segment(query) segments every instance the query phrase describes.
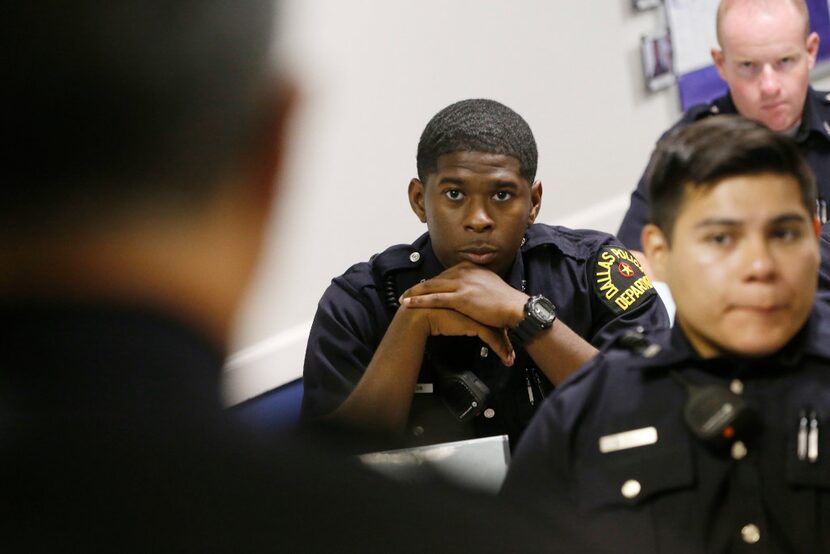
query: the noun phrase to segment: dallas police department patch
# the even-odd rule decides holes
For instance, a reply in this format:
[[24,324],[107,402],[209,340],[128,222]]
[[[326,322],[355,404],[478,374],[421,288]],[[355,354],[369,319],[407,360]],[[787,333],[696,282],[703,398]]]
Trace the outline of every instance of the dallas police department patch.
[[649,279],[644,273],[640,264],[634,255],[622,247],[604,246],[598,253],[594,262],[594,274],[593,283],[595,291],[600,300],[615,313],[619,314],[639,305],[647,298],[656,293]]

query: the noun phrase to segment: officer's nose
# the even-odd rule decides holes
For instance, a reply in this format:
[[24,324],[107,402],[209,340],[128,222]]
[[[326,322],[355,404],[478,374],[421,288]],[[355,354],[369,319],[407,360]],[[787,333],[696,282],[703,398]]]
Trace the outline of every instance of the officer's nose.
[[765,64],[762,69],[760,79],[760,83],[761,93],[763,97],[773,97],[779,94],[781,87],[778,77],[773,67],[769,64]]
[[776,262],[768,242],[761,238],[748,239],[745,245],[746,253],[745,266],[747,270],[746,276],[748,280],[755,281],[768,281],[774,278],[777,270]]
[[476,232],[483,232],[493,228],[493,220],[487,208],[486,202],[478,200],[472,200],[468,205],[468,209],[465,215],[465,229]]

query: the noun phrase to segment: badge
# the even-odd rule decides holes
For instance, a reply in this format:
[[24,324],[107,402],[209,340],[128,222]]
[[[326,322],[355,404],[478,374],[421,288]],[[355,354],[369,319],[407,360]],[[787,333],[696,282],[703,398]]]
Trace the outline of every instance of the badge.
[[651,426],[643,428],[636,429],[614,434],[602,436],[599,440],[599,449],[601,453],[608,453],[650,445],[656,443],[658,439],[657,431],[655,427]]
[[655,294],[653,286],[634,255],[622,247],[603,246],[598,253],[593,264],[593,283],[595,291],[600,301],[615,313],[620,314],[639,305],[647,298]]

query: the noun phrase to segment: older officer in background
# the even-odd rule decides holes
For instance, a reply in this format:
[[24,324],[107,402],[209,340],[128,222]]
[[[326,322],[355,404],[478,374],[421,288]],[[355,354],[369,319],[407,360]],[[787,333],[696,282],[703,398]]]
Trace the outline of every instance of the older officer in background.
[[480,499],[427,490],[401,490],[334,459],[325,459],[290,439],[266,447],[254,441],[223,412],[219,388],[224,352],[235,310],[254,266],[276,186],[292,93],[277,77],[270,53],[275,19],[273,2],[122,0],[115,2],[19,2],[4,9],[6,49],[2,103],[6,150],[0,206],[0,530],[3,551],[14,552],[334,552],[530,551],[544,543],[544,532]]
[[[720,76],[727,82],[729,93],[709,103],[691,107],[674,128],[684,127],[698,120],[722,114],[739,114],[795,139],[816,176],[820,216],[824,224],[824,200],[830,196],[830,95],[812,89],[809,85],[810,70],[814,67],[819,46],[819,35],[809,32],[809,14],[804,0],[722,0],[717,13],[717,35],[720,48],[712,48],[712,58]],[[649,208],[645,180],[641,179],[631,197],[631,203],[618,232],[618,237],[624,244],[638,253],[642,250],[641,231],[646,223]],[[830,291],[830,280],[823,280],[821,288]],[[828,264],[825,273],[830,273],[830,258],[823,263]]]
[[823,315],[824,307],[813,303],[819,258],[813,177],[792,139],[736,115],[709,119],[672,133],[657,146],[646,174],[652,210],[643,241],[656,276],[670,285],[677,307],[674,329],[654,335],[632,334],[577,373],[548,400],[520,443],[502,493],[524,504],[534,503],[553,526],[570,530],[591,544],[587,551],[623,553],[830,552],[830,448],[825,438],[830,420],[830,325]]

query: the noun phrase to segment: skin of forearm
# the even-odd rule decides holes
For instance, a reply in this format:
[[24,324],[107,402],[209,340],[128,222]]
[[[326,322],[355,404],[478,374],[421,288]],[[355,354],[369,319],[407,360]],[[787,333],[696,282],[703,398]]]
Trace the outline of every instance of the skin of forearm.
[[595,356],[599,351],[573,331],[563,322],[557,319],[551,327],[543,331],[532,340],[525,344],[525,348],[538,367],[554,385],[558,385],[576,370]]
[[428,332],[424,318],[414,310],[402,307],[396,313],[364,374],[352,392],[336,410],[325,419],[352,427],[370,431],[394,433],[402,431],[407,420],[424,353]]
[[[542,331],[530,341],[523,346],[537,366],[554,385],[558,385],[572,373],[596,355],[598,350],[573,331],[561,320],[557,319],[550,328]],[[516,304],[506,317],[509,328],[516,328],[525,316],[524,303],[520,305]],[[529,296],[524,295],[526,301]]]

